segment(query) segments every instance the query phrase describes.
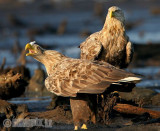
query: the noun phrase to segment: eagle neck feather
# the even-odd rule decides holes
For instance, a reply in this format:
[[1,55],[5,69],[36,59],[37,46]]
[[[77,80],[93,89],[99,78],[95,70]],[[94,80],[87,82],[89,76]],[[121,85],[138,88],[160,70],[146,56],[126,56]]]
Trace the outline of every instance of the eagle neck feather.
[[35,58],[37,60],[43,64],[44,64],[45,67],[48,75],[53,74],[54,70],[54,66],[55,68],[57,64],[58,65],[64,58],[67,58],[65,56],[58,52],[50,50],[46,50],[43,54],[44,55],[40,55]]
[[102,37],[101,40],[104,47],[107,47],[109,42],[110,41],[112,45],[113,43],[111,41],[114,41],[112,40],[117,39],[117,41],[119,37],[125,37],[125,27],[124,23],[116,19],[106,19],[106,21],[103,28],[100,33],[102,34],[100,36]]

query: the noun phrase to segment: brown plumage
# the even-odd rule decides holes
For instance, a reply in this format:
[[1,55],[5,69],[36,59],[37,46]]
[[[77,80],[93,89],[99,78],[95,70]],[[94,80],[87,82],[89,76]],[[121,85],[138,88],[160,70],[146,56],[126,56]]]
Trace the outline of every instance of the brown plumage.
[[81,59],[94,60],[98,60],[107,62],[119,68],[124,68],[128,66],[132,59],[133,55],[133,46],[125,32],[125,20],[124,15],[121,9],[115,6],[109,8],[108,13],[106,17],[106,20],[102,29],[102,30],[91,35],[80,45],[81,53]]
[[96,94],[103,93],[106,89],[108,87],[113,83],[118,83],[124,79],[130,77],[137,77],[133,74],[120,69],[116,68],[108,63],[95,61],[93,62],[87,60],[75,59],[69,58],[56,51],[49,50],[45,50],[38,46],[38,45],[34,44],[33,46],[39,48],[41,54],[36,55],[32,55],[35,59],[39,61],[45,65],[48,75],[48,76],[45,81],[45,85],[48,90],[60,96],[71,97],[76,97],[77,92],[78,93],[83,93]]
[[[67,57],[56,51],[50,50],[46,50],[35,44],[31,43],[30,43],[26,45],[26,49],[30,51],[25,55],[30,56],[31,56],[40,62],[45,65],[47,72],[48,76],[45,81],[45,85],[48,90],[53,93],[54,93],[59,96],[72,97],[76,97],[78,93],[79,94],[85,93],[86,94],[97,94],[102,93],[112,84],[117,84],[125,82],[129,82],[133,83],[141,79],[137,77],[133,74],[117,68],[107,63],[103,62],[83,60],[81,59],[74,59]],[[80,109],[80,108],[74,106],[74,99],[71,99],[71,107],[73,110],[73,112],[75,112],[74,107]],[[90,105],[85,102],[84,103],[86,107]],[[84,97],[84,101],[88,100],[86,99]],[[74,119],[74,115],[73,113],[73,117]]]

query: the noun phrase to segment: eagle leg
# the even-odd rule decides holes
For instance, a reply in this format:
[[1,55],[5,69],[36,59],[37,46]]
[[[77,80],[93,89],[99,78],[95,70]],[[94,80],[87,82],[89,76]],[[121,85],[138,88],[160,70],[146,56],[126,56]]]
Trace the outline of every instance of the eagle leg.
[[73,98],[70,98],[70,102],[72,113],[74,124],[75,128],[73,129],[78,130],[78,128],[84,129],[88,129],[87,128],[86,124],[91,123],[95,123],[96,121],[95,115],[95,111],[94,107],[96,107],[96,105],[90,100],[94,100],[96,104],[96,98],[95,100],[93,99],[97,97],[95,96],[94,96],[90,98],[90,95],[86,94],[77,94],[77,97]]

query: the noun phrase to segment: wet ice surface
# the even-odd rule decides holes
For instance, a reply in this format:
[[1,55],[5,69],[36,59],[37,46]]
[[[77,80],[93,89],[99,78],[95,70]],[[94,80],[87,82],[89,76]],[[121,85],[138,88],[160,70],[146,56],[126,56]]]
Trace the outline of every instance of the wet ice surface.
[[[137,43],[145,44],[149,42],[155,43],[159,43],[160,41],[160,28],[156,28],[160,26],[160,15],[156,15],[150,14],[152,13],[148,10],[150,9],[142,9],[144,8],[140,9],[126,13],[127,19],[128,21],[133,22],[137,21],[138,23],[134,28],[129,31],[127,31],[128,36],[129,36],[131,41]],[[142,33],[143,35],[140,34]]]
[[159,92],[160,94],[160,87],[159,89],[160,85],[160,78],[158,74],[160,73],[160,67],[145,67],[141,68],[134,68],[129,70],[127,69],[128,71],[138,74],[142,75],[142,79],[143,78],[141,82],[137,84],[138,87],[142,87],[144,88],[151,87],[155,87],[155,91]]
[[9,102],[16,104],[26,104],[29,110],[29,112],[30,112],[45,111],[46,109],[46,108],[52,100],[50,96],[44,96],[40,97],[24,97],[16,98],[12,98]]
[[136,85],[139,87],[147,88],[150,87],[155,87],[155,91],[160,92],[160,87],[159,89],[160,85],[160,78],[158,74],[160,73],[160,67],[145,67],[141,68],[137,68],[129,69],[126,70],[137,74],[143,75],[142,76],[142,81]]
[[131,41],[137,43],[145,44],[149,42],[158,43],[160,40],[160,32],[146,32],[145,31],[144,36],[140,36],[140,33],[137,31],[130,31],[129,33],[128,31],[128,36],[129,36]]

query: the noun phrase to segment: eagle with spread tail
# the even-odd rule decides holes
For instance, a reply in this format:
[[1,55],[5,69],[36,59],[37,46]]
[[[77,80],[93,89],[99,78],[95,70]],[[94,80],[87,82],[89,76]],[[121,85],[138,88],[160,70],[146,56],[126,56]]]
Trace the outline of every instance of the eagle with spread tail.
[[113,6],[108,9],[108,14],[107,14],[105,22],[103,28],[98,32],[91,34],[84,42],[80,44],[81,54],[81,59],[94,60],[104,61],[109,63],[119,68],[126,68],[130,63],[132,59],[134,50],[133,47],[132,43],[129,41],[129,37],[126,35],[125,28],[125,19],[123,11],[118,7],[114,6]]
[[[138,82],[141,78],[140,78],[135,75],[124,70],[119,69],[105,62],[91,61],[80,59],[75,59],[67,57],[60,53],[56,51],[52,50],[46,50],[41,47],[34,42],[30,42],[25,46],[25,50],[26,50],[30,51],[25,55],[27,56],[31,56],[35,59],[40,62],[45,66],[48,76],[45,81],[45,85],[48,90],[53,93],[59,96],[61,96],[75,98],[80,94],[98,94],[102,93],[108,89],[112,84],[127,83],[134,83]],[[74,104],[75,103],[71,101],[71,108],[73,116],[74,126],[75,124],[75,131],[80,125],[82,129],[87,129],[86,125],[89,119],[90,121],[92,113],[90,115],[87,108],[86,113],[87,114],[82,114],[81,112],[82,106],[84,109],[83,105]],[[78,116],[77,112],[82,115],[77,119],[77,114]],[[83,119],[83,115],[85,115],[85,119]],[[83,100],[86,98],[80,98]],[[83,104],[82,102],[79,103]]]

